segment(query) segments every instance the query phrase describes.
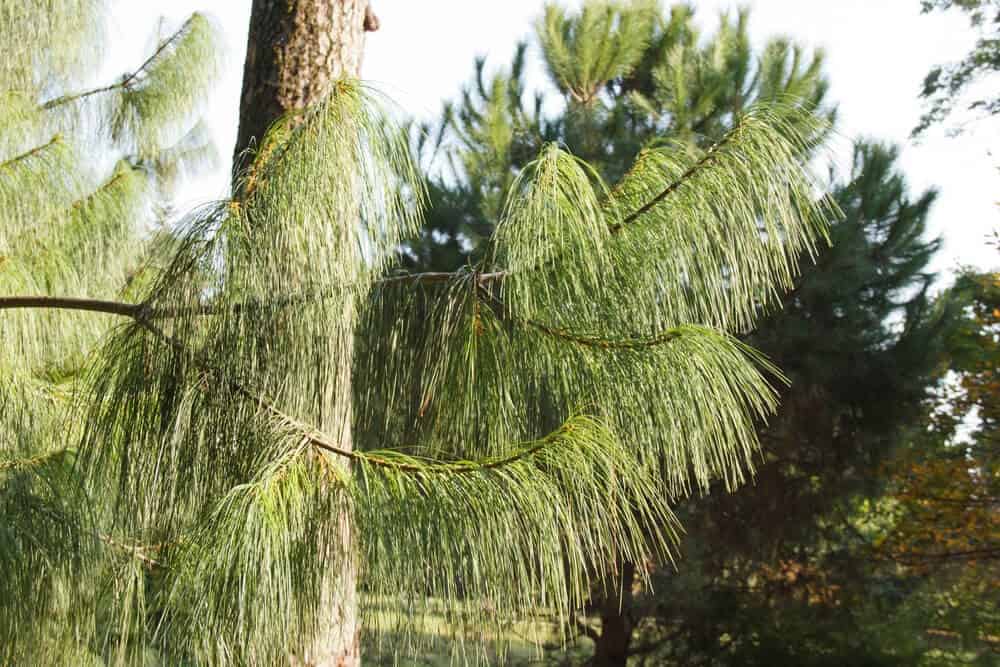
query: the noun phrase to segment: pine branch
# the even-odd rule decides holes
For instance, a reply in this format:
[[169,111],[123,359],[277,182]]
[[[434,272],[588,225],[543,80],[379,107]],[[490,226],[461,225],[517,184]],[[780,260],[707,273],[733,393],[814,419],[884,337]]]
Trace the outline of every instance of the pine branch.
[[388,460],[381,453],[351,452],[354,458],[376,466],[391,468],[403,472],[422,474],[465,474],[500,469],[532,456],[557,440],[562,435],[571,431],[573,427],[569,424],[565,424],[559,429],[533,445],[515,451],[510,455],[472,461],[441,462],[435,461],[424,463],[410,463]]
[[33,457],[8,460],[0,460],[0,472],[12,471],[21,471],[37,467],[46,463],[53,459],[63,456],[69,452],[69,449],[61,449],[44,453]]
[[[191,314],[191,310],[184,312],[150,310],[146,304],[135,304],[106,300],[68,297],[28,296],[0,297],[0,310],[33,308],[75,310],[117,315],[131,318],[146,327],[149,319],[161,319]],[[534,320],[508,317],[552,336],[584,346],[605,349],[621,349],[634,350],[657,346],[672,341],[682,334],[675,328],[653,336],[622,339],[608,339],[596,337],[556,327]],[[432,272],[420,274],[411,274],[382,280],[377,284],[424,283],[448,282],[461,272]],[[499,280],[505,276],[505,271],[475,275],[479,287],[485,282]],[[197,310],[197,314],[212,314],[217,311],[209,305]],[[495,305],[502,307],[502,303],[481,289]],[[240,310],[246,304],[237,304],[231,307],[232,312]],[[157,329],[154,333],[166,336]]]
[[[180,310],[164,310],[150,309],[147,304],[137,304],[107,300],[72,297],[61,297],[37,295],[0,297],[0,310],[33,308],[77,310],[118,315],[138,320],[142,318],[155,319],[163,319],[192,314],[215,314],[218,310],[209,304],[197,308]],[[462,271],[454,272],[430,272],[400,275],[375,281],[376,285],[431,284],[447,282],[461,275]],[[497,272],[477,274],[475,279],[481,284],[502,280],[508,273],[502,271]],[[263,304],[251,303],[232,304],[229,311],[234,312],[253,306],[263,307]],[[302,302],[310,297],[301,297]]]
[[27,151],[9,159],[0,164],[0,168],[8,168],[15,164],[31,157],[41,152],[47,148],[60,142],[61,140],[61,135],[57,133],[49,141],[44,144],[34,147]]
[[[451,272],[433,272],[411,273],[381,279],[376,281],[375,285],[391,285],[411,283],[416,284],[428,284],[448,282],[463,274],[465,269]],[[500,281],[510,274],[506,271],[496,271],[483,273],[473,272],[472,279],[479,285]]]
[[649,201],[628,215],[620,222],[609,225],[609,231],[614,234],[619,232],[624,226],[634,222],[661,202],[714,162],[721,150],[733,141],[741,125],[737,125],[718,142],[711,146],[703,157],[696,162],[679,177],[668,185],[665,189]]
[[133,556],[150,568],[155,568],[162,567],[162,563],[146,553],[149,551],[158,548],[163,545],[152,547],[145,545],[133,544],[131,545],[125,544],[106,534],[97,534],[96,537],[102,542],[108,545]]
[[82,198],[75,201],[71,205],[73,209],[79,209],[86,206],[99,196],[104,192],[110,189],[126,177],[126,172],[119,170],[109,179],[100,185],[98,189]]
[[136,322],[156,337],[184,354],[191,356],[199,367],[214,374],[242,397],[266,410],[282,424],[299,432],[305,442],[319,449],[353,461],[363,462],[378,467],[394,469],[401,472],[418,474],[471,473],[503,468],[522,460],[540,451],[557,440],[561,436],[573,430],[572,423],[567,423],[538,442],[506,456],[488,458],[475,461],[437,462],[418,463],[416,459],[393,461],[385,457],[397,454],[393,452],[369,453],[345,449],[334,444],[329,437],[317,429],[284,412],[268,399],[252,391],[240,383],[228,377],[224,370],[194,356],[190,350],[147,320],[139,316]]
[[154,63],[159,56],[170,46],[177,41],[190,24],[190,18],[174,33],[168,39],[163,41],[153,53],[135,70],[125,75],[116,83],[88,90],[61,96],[48,101],[42,105],[43,109],[48,110],[58,106],[100,94],[130,87],[147,68]]
[[633,350],[644,349],[661,345],[673,341],[682,335],[680,329],[672,328],[660,334],[645,338],[615,339],[607,339],[575,333],[571,331],[550,326],[535,320],[522,320],[527,325],[554,337],[587,347],[611,350]]
[[145,305],[95,299],[67,297],[33,296],[11,296],[7,297],[0,297],[0,310],[33,308],[75,310],[117,315],[139,320],[142,316]]
[[675,340],[682,335],[682,330],[677,327],[671,328],[663,332],[648,337],[616,338],[603,338],[554,326],[532,319],[518,318],[508,312],[504,312],[504,303],[483,288],[481,284],[477,284],[477,294],[481,294],[504,313],[504,318],[535,329],[550,336],[564,340],[582,346],[607,350],[634,350],[645,349],[658,346]]

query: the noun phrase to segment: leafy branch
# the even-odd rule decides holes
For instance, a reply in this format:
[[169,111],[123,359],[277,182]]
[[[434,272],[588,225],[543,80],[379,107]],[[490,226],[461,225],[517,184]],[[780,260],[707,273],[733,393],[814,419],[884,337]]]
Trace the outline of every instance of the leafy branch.
[[42,108],[48,110],[66,104],[104,93],[120,90],[126,90],[133,86],[139,79],[160,57],[168,48],[177,43],[184,34],[189,30],[194,17],[187,20],[181,27],[160,44],[150,56],[135,70],[124,75],[115,83],[75,93],[66,94],[49,100],[43,104]]
[[61,135],[57,133],[50,140],[43,144],[33,147],[27,151],[12,157],[0,164],[0,168],[8,168],[22,161],[30,158],[40,153],[46,149],[54,145],[59,143],[62,139]]
[[[237,393],[249,401],[263,408],[282,424],[299,432],[304,442],[319,449],[353,461],[360,461],[377,467],[390,468],[401,472],[418,474],[471,473],[499,469],[530,457],[574,430],[572,420],[539,441],[522,447],[505,456],[484,458],[480,460],[444,462],[436,461],[424,461],[389,450],[369,452],[345,449],[333,443],[331,439],[319,430],[284,412],[272,402],[229,377],[224,370],[194,356],[194,361],[199,367],[216,375]],[[137,323],[162,341],[189,356],[193,356],[185,346],[148,321],[140,318]]]

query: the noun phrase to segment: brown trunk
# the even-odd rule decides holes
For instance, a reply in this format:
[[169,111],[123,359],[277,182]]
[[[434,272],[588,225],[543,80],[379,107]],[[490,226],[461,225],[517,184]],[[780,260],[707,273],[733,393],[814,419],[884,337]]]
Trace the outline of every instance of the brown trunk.
[[606,597],[601,608],[601,633],[595,640],[595,653],[592,663],[594,667],[625,667],[629,656],[633,627],[629,612],[632,605],[632,588],[634,584],[636,567],[633,563],[625,562],[622,566],[621,577],[618,590]]
[[[239,170],[245,164],[271,124],[287,113],[302,109],[320,100],[329,90],[332,83],[342,77],[359,77],[365,31],[377,30],[377,21],[370,10],[368,0],[253,0],[243,80],[238,133],[234,154],[234,188],[237,187]],[[308,649],[289,658],[293,664],[329,667],[355,667],[360,664],[356,582],[356,571],[350,562],[331,564],[331,579],[325,587],[320,634]],[[350,400],[341,396],[331,396],[327,407],[320,412],[327,416],[319,426],[328,434],[337,434],[339,447],[350,450],[352,446]],[[349,387],[351,368],[350,351],[340,350],[338,366],[335,372],[338,387]],[[341,517],[341,538],[348,546],[352,537],[349,517],[345,512]],[[355,310],[348,304],[343,317],[353,320]]]
[[237,161],[262,138],[269,126],[277,119],[290,111],[303,109],[324,96],[332,82],[343,76],[359,78],[363,53],[364,31],[377,29],[377,21],[370,11],[368,0],[254,0],[251,14],[240,107],[239,126],[235,150]]

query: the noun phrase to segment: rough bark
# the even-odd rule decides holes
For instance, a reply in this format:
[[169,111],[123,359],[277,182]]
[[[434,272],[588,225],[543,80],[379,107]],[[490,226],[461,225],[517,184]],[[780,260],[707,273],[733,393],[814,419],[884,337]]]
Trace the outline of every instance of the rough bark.
[[[243,80],[238,133],[234,154],[234,188],[238,187],[239,172],[270,125],[281,116],[305,108],[321,99],[329,90],[332,83],[343,76],[359,77],[365,32],[377,29],[377,22],[367,0],[253,0]],[[356,570],[350,562],[331,564],[331,580],[325,588],[320,633],[311,646],[290,656],[291,664],[330,667],[355,667],[360,664],[356,582]],[[352,449],[350,391],[343,391],[349,387],[351,369],[350,342],[341,341],[342,348],[337,350],[338,368],[333,372],[338,390],[324,400],[324,423],[319,425],[326,433],[338,434],[338,447]],[[346,511],[341,517],[340,539],[350,548],[352,528]],[[353,321],[355,308],[348,303],[343,317]]]
[[332,82],[345,75],[355,77],[360,75],[365,31],[376,30],[378,23],[366,0],[253,0],[244,71],[235,155],[237,164],[247,149],[251,149],[276,119],[291,111],[304,108],[324,96]]
[[635,580],[636,566],[632,563],[626,562],[621,565],[621,575],[618,592],[606,596],[601,607],[601,632],[595,639],[595,651],[592,663],[593,667],[625,667],[630,653],[634,625],[630,615],[633,595],[632,590]]

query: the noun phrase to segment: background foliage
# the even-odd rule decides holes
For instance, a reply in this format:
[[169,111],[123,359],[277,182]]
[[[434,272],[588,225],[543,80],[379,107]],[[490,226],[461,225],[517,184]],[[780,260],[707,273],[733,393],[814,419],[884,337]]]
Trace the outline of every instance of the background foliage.
[[[218,67],[215,28],[200,14],[152,41],[147,60],[111,83],[90,80],[100,59],[103,2],[57,0],[42,9],[0,0],[0,40],[32,46],[0,55],[0,294],[116,298],[119,327],[104,313],[4,308],[0,330],[0,664],[274,664],[307,647],[342,590],[338,570],[358,570],[371,655],[427,654],[435,639],[454,660],[520,659],[519,636],[548,645],[543,661],[596,664],[990,664],[997,655],[997,340],[1000,312],[997,275],[966,272],[947,290],[926,269],[940,244],[925,233],[936,192],[912,192],[897,164],[897,147],[859,139],[849,172],[814,176],[836,112],[821,54],[786,38],[752,41],[746,11],[726,14],[707,32],[689,4],[587,2],[578,12],[548,3],[534,29],[547,80],[537,93],[523,82],[529,46],[517,44],[509,67],[493,71],[477,60],[472,80],[436,123],[402,132],[387,121],[386,100],[355,82],[342,82],[322,105],[274,126],[229,200],[204,206],[170,229],[159,226],[177,178],[212,156],[196,115]],[[964,11],[985,34],[967,61],[930,73],[924,91],[930,108],[919,130],[942,120],[968,85],[992,69],[991,2],[939,2],[924,8]],[[349,515],[357,532],[349,542],[339,518]]]
[[[849,173],[831,174],[824,186],[844,214],[830,229],[831,247],[822,248],[775,310],[747,336],[790,377],[776,416],[760,433],[764,454],[753,484],[684,501],[678,513],[685,528],[679,566],[645,561],[620,569],[619,595],[594,595],[587,616],[570,624],[593,664],[705,664],[904,664],[991,660],[996,648],[989,604],[994,580],[996,494],[984,492],[996,460],[956,444],[956,428],[975,403],[967,387],[938,399],[945,387],[975,383],[961,359],[971,346],[967,281],[987,280],[970,276],[944,292],[927,269],[941,241],[927,237],[926,223],[936,192],[911,193],[897,164],[898,148],[873,140],[858,141]],[[588,157],[598,171],[613,178],[634,155],[664,143],[705,147],[717,142],[733,118],[753,100],[794,98],[806,110],[836,122],[822,55],[784,38],[751,42],[747,12],[721,15],[716,31],[705,33],[687,4],[587,3],[579,13],[550,4],[535,26],[535,43],[548,70],[540,91],[527,91],[523,74],[529,46],[517,45],[510,65],[489,71],[484,60],[475,61],[473,80],[413,142],[426,163],[432,203],[422,242],[410,248],[413,264],[441,269],[477,256],[503,205],[503,194],[523,168],[534,136],[551,138]],[[944,547],[945,552],[913,569],[919,540]],[[966,575],[942,574],[972,544]],[[936,505],[914,490],[926,484],[943,492]],[[989,3],[968,3],[986,29]],[[636,570],[652,572],[652,587],[634,580]],[[582,660],[578,654],[555,651],[550,660]],[[940,99],[950,103],[956,91],[940,90]],[[980,362],[981,373],[991,373],[992,362]]]
[[[104,192],[93,207],[75,196],[82,161],[51,125],[124,159],[118,170],[138,170],[154,207],[174,156],[182,156],[214,64],[212,26],[199,14],[157,41],[146,61],[110,85],[59,87],[84,60],[50,61],[31,18],[62,12],[68,25],[92,26],[79,43],[95,44],[102,5],[82,1],[41,8],[3,4],[11,37],[41,49],[5,63],[5,93],[54,135],[35,143],[16,115],[5,140],[27,144],[3,163],[4,241],[35,225],[64,224],[43,252],[30,245],[1,302],[12,345],[11,376],[2,396],[14,405],[2,449],[5,662],[78,663],[87,661],[273,665],[307,652],[333,607],[352,604],[355,571],[367,623],[412,637],[392,650],[418,650],[417,624],[439,609],[469,637],[542,612],[567,622],[594,590],[613,588],[617,564],[667,558],[678,534],[671,502],[718,479],[729,489],[745,481],[758,447],[754,425],[774,411],[780,372],[738,337],[792,284],[801,254],[814,254],[834,207],[816,191],[806,158],[824,136],[825,121],[796,100],[760,99],[732,116],[714,144],[663,143],[623,159],[619,172],[603,174],[564,146],[540,142],[506,189],[495,226],[475,263],[446,274],[396,274],[397,252],[416,230],[425,193],[405,140],[379,96],[356,82],[339,81],[321,103],[276,123],[226,201],[208,204],[155,234],[117,192]],[[592,64],[614,55],[609,74],[627,71],[638,50],[631,34],[575,72],[582,137],[594,127]],[[569,49],[624,25],[595,5]],[[74,257],[81,244],[59,247],[76,216],[93,212],[78,237],[96,256]],[[58,362],[64,339],[76,343],[74,366]],[[102,178],[116,187],[130,183],[127,171],[107,170]],[[112,330],[96,314],[128,318]],[[74,310],[79,320],[57,320],[56,308]],[[41,283],[37,268],[50,261],[55,272]],[[65,390],[65,405],[45,399]],[[651,19],[644,5],[636,29]]]

